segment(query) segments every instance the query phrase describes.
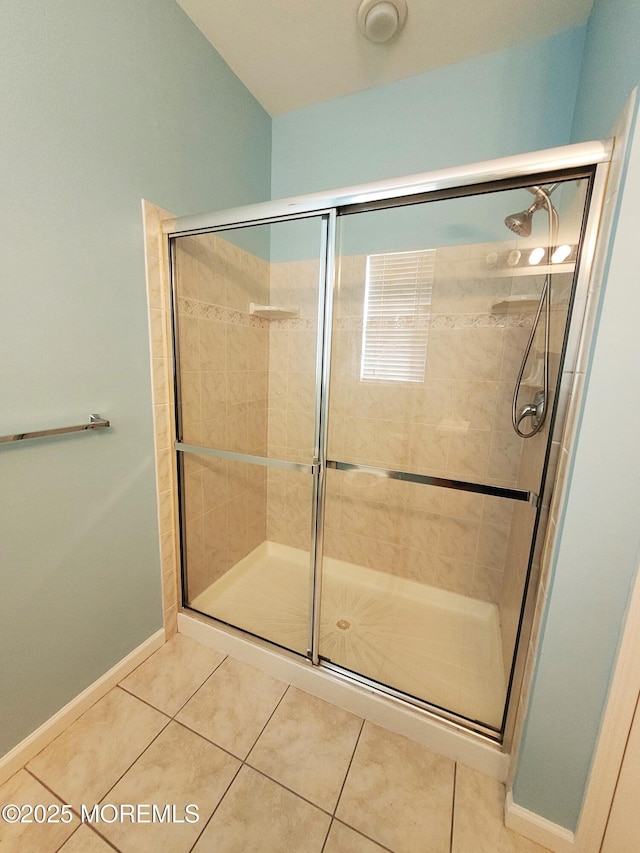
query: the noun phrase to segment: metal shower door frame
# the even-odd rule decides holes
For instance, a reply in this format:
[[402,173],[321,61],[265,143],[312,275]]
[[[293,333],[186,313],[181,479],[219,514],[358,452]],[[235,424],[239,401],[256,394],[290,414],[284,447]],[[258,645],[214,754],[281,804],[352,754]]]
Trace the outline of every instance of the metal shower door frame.
[[[537,510],[531,551],[503,723],[499,731],[475,722],[352,672],[321,658],[319,645],[326,478],[328,468],[374,472],[370,466],[355,465],[344,460],[327,460],[327,444],[337,220],[339,215],[521,187],[527,182],[543,183],[557,179],[592,175],[591,197],[588,201],[576,286],[576,299],[585,299],[590,278],[611,149],[609,141],[580,144],[404,178],[249,206],[211,214],[179,218],[165,224],[164,232],[173,247],[174,238],[316,217],[324,219],[320,255],[313,461],[309,464],[240,454],[176,442],[177,456],[182,452],[208,453],[237,461],[310,473],[313,479],[310,567],[309,645],[306,656],[312,664],[328,671],[338,678],[424,710],[452,728],[473,733],[486,740],[509,747],[515,726],[514,693],[518,693],[523,679],[525,652],[521,638],[533,616],[531,588],[536,586],[531,570],[542,505],[547,501],[551,483],[542,482],[542,494],[384,469],[374,469],[379,476],[483,493],[528,502]],[[562,356],[577,357],[582,317],[574,318],[571,303]],[[176,365],[177,342],[176,337],[177,306],[172,284],[173,311],[174,381],[179,384]],[[564,372],[559,378],[554,406],[567,389],[563,387]],[[552,422],[549,433],[548,450],[555,437]],[[178,398],[176,393],[176,425],[179,430]],[[181,523],[181,549],[184,554],[184,529]],[[231,630],[246,636],[248,632],[231,626]],[[170,252],[173,283],[175,262]],[[546,453],[544,471],[549,464]],[[272,646],[269,640],[258,640]]]

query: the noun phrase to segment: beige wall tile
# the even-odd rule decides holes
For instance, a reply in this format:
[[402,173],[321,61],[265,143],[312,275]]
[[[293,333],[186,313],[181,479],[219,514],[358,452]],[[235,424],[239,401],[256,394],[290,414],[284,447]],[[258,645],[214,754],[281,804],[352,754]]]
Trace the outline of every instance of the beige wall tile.
[[232,368],[227,363],[227,346],[226,337],[228,324],[210,319],[198,319],[199,337],[199,369],[203,371],[224,371]]
[[161,451],[173,446],[173,413],[168,404],[163,405],[157,405],[153,406],[154,423],[156,435],[156,448]]
[[522,444],[522,440],[512,431],[495,431],[492,436],[488,470],[489,476],[505,481],[514,480],[518,474]]
[[445,329],[436,328],[430,331],[427,370],[427,379],[447,379],[495,381],[499,374],[503,348],[503,328],[479,328]]
[[446,466],[447,471],[461,479],[478,480],[482,481],[487,475],[491,450],[492,433],[488,431],[471,430],[464,432],[452,431],[450,435],[448,454]]
[[439,536],[437,547],[437,553],[450,559],[473,564],[476,555],[480,526],[477,522],[443,516],[440,521]]

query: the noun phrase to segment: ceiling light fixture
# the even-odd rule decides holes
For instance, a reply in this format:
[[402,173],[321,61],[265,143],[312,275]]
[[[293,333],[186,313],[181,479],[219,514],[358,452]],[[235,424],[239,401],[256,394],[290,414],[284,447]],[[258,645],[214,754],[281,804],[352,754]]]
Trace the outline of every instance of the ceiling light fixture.
[[363,0],[358,8],[357,19],[360,29],[367,39],[376,43],[384,43],[392,39],[403,26],[407,16],[407,7],[406,0]]

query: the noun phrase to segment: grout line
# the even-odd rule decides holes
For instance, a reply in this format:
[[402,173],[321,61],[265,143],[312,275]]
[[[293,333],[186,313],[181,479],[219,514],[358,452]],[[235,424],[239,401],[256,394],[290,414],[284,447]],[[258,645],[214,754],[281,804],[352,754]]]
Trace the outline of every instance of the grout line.
[[[286,785],[250,763],[250,756],[261,736],[287,694],[292,685],[288,684],[286,688],[247,754],[245,758],[241,758],[219,744],[182,722],[174,719],[174,722],[229,755],[240,763],[237,771],[222,797],[198,837],[200,837],[211,819],[221,804],[224,798],[243,767],[247,767],[290,793],[297,798],[309,804],[314,808],[332,818],[335,811],[331,812]],[[364,725],[366,720],[362,719],[358,734],[336,804],[336,808],[350,768]],[[328,837],[328,831],[323,846],[323,850]],[[372,839],[368,839],[377,843]],[[330,821],[329,830],[331,825]]]
[[170,722],[173,718],[172,716],[147,700],[134,693],[129,689],[119,684],[111,689],[120,689],[125,693],[158,713],[162,714]]
[[[162,714],[167,721],[147,745],[135,758],[118,778],[98,800],[98,803],[102,801],[131,769],[133,766],[155,741],[166,729],[173,720],[164,713]],[[33,771],[25,765],[24,769],[34,778],[65,804],[65,798],[61,796],[53,789]],[[143,700],[139,700],[158,713],[162,713],[156,708]],[[126,691],[123,691],[134,698],[139,699]],[[118,689],[118,685],[112,689]],[[68,731],[69,726],[65,731]]]
[[225,655],[222,659],[214,668],[198,687],[190,694],[188,698],[173,715],[171,718],[175,720],[176,717],[184,708],[199,691],[211,678],[228,658],[230,656]]
[[457,785],[457,762],[454,763],[453,780],[452,800],[451,819],[450,842],[450,853],[453,853],[454,834],[455,814],[456,787]]
[[324,841],[321,848],[320,853],[324,853],[325,847],[326,847],[333,823],[333,818],[331,818],[325,837]]
[[203,740],[231,757],[242,764],[244,764],[244,760],[232,752],[191,727],[183,721],[177,720],[171,720],[177,725],[182,727],[191,733],[199,737]]
[[333,811],[332,816],[335,817],[336,812],[350,771],[366,720],[363,718],[353,750],[338,796]]
[[108,696],[111,690],[121,690],[133,699],[136,699],[148,708],[150,708],[158,714],[162,714],[163,718],[165,716],[170,723],[173,717],[165,711],[163,711],[155,705],[151,704],[148,699],[144,699],[140,696],[138,696],[120,684],[116,684],[105,696]]
[[[337,818],[336,814],[363,732],[366,720],[361,718],[360,726],[333,811],[329,811],[303,796],[249,763],[251,753],[292,686],[288,684],[254,741],[245,758],[240,758],[201,733],[175,718],[190,700],[214,674],[229,656],[225,656],[189,698],[172,717],[119,685],[124,692],[166,717],[166,723],[99,800],[104,800],[165,730],[173,722],[224,752],[238,762],[238,766],[215,807],[201,829],[189,850],[193,850],[237,779],[243,767],[247,767],[290,793],[331,818],[321,850],[325,851],[334,821],[336,821],[366,839],[377,845],[382,850],[393,852],[378,841]],[[453,851],[453,840],[455,805],[457,764],[454,763],[450,841],[449,850]],[[25,766],[25,770],[57,798],[64,801],[57,793]],[[119,849],[90,824],[88,828],[92,831],[114,850],[120,853]],[[68,838],[73,836],[83,824],[81,823]],[[73,808],[73,815],[80,816]]]
[[342,820],[334,817],[332,823],[335,822],[339,823],[344,826],[376,845],[382,850],[387,851],[387,853],[396,853],[392,849],[387,847],[378,840],[372,837],[367,835],[360,830],[355,829],[354,827]]
[[115,787],[145,753],[160,736],[172,722],[171,718],[168,718],[166,723],[147,745],[136,757],[100,799],[100,801],[104,800]]
[[91,824],[82,823],[80,813],[72,806],[66,802],[64,797],[61,796],[45,782],[38,777],[34,772],[24,767],[22,769],[60,801],[63,804],[70,805],[72,813],[78,818],[79,824],[57,850],[58,853],[70,838],[77,833],[82,826],[86,826],[103,840],[113,849],[120,853],[119,849]]
[[40,784],[44,787],[63,804],[66,804],[64,797],[62,797],[47,783],[42,780],[30,769],[25,765],[22,769]]
[[202,682],[189,696],[173,715],[155,705],[148,700],[135,693],[121,682],[115,685],[131,696],[137,699],[145,704],[149,707],[170,718],[170,720],[175,720],[176,716],[181,712],[188,703],[212,676],[228,657],[226,655],[205,678]]
[[194,844],[189,849],[189,853],[194,849],[216,813],[238,776],[244,764],[240,762],[240,764],[209,817],[195,839]]
[[250,765],[243,762],[243,766],[245,766],[250,770],[257,773],[285,790],[292,794],[297,798],[307,803],[319,811],[331,818],[332,814],[321,806],[305,797],[298,792],[290,788],[280,781],[274,779],[264,772]]
[[286,688],[270,715],[257,736],[243,760],[243,764],[247,761],[251,753],[271,720],[291,687],[291,684],[287,684]]
[[[90,831],[94,833],[112,849],[117,853],[121,853],[120,848],[116,847],[114,843],[109,840],[109,839],[96,829],[94,827],[92,824],[81,824],[81,826],[86,826]],[[79,831],[80,826],[77,831],[75,832]]]

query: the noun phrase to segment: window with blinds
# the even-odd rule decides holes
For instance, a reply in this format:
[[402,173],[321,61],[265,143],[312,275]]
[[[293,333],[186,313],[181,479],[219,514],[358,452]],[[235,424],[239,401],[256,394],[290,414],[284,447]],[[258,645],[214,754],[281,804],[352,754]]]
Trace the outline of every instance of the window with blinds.
[[435,263],[436,249],[418,251],[369,255],[367,259],[361,368],[360,377],[362,381],[407,382],[423,382],[425,377],[428,331]]

